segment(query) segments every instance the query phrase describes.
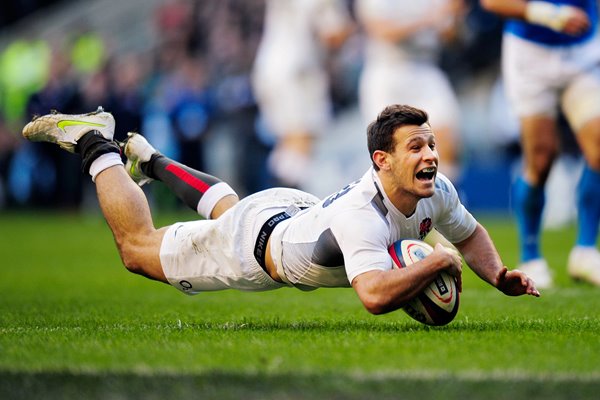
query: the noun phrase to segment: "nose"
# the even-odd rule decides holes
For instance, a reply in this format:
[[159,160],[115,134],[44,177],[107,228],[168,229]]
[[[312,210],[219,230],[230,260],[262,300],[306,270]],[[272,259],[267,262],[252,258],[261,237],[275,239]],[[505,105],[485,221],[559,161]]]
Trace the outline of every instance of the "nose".
[[438,153],[436,149],[428,146],[424,146],[423,157],[424,160],[437,162],[438,158]]

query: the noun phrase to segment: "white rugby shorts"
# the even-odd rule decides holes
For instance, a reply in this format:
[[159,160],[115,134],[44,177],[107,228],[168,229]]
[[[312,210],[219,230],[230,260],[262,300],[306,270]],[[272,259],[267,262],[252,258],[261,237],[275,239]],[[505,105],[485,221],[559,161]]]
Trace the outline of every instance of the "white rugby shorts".
[[235,289],[247,291],[262,291],[280,288],[286,284],[274,281],[259,265],[254,255],[254,249],[260,229],[269,218],[293,205],[300,208],[313,206],[319,200],[312,195],[295,189],[275,188],[256,193],[243,199],[234,207],[215,220],[204,220],[176,223],[170,226],[164,236],[160,251],[160,258],[163,270],[170,284],[186,294],[196,294],[200,292],[228,289]]
[[507,97],[517,116],[522,117],[538,115],[557,116],[559,105],[571,126],[576,132],[588,121],[600,115],[600,35],[580,45],[564,47],[553,47],[541,45],[528,41],[509,33],[504,33],[502,68]]

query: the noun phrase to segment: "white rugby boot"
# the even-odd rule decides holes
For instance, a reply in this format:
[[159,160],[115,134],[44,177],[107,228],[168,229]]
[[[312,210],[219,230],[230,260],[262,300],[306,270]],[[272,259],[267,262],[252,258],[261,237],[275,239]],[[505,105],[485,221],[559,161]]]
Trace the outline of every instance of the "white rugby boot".
[[105,138],[109,140],[113,140],[115,125],[115,121],[112,114],[104,111],[102,107],[98,107],[96,111],[85,114],[61,114],[54,110],[50,114],[34,117],[23,129],[22,133],[25,138],[31,141],[56,143],[62,148],[72,153],[76,153],[76,148],[77,142],[82,136],[91,131],[96,130]]
[[597,248],[593,247],[576,246],[570,252],[568,260],[568,273],[573,279],[586,281],[593,284],[593,285],[600,286],[600,253]]
[[124,153],[127,158],[127,161],[125,167],[128,174],[139,186],[141,186],[154,180],[145,174],[144,173],[141,168],[141,164],[150,160],[153,154],[157,153],[157,150],[141,135],[135,132],[129,132],[128,137],[123,146],[124,148]]
[[542,258],[538,258],[520,264],[517,269],[523,272],[530,278],[535,282],[536,288],[541,289],[547,289],[553,287],[553,279],[552,274],[546,260]]

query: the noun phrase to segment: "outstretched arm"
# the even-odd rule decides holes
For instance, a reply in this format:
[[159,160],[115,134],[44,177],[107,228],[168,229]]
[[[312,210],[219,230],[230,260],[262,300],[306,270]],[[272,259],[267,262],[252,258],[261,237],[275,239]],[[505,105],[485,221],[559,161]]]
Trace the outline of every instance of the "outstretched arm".
[[480,0],[481,5],[486,10],[504,17],[524,20],[532,24],[544,26],[553,30],[574,36],[579,35],[587,31],[590,27],[590,21],[585,11],[577,7],[569,5],[559,5],[544,1],[508,0]]
[[533,282],[527,275],[520,271],[516,270],[509,271],[503,264],[497,251],[487,231],[482,225],[478,224],[472,235],[464,241],[454,244],[462,254],[468,266],[481,278],[509,296],[517,296],[525,294],[532,295],[538,297],[540,295]]

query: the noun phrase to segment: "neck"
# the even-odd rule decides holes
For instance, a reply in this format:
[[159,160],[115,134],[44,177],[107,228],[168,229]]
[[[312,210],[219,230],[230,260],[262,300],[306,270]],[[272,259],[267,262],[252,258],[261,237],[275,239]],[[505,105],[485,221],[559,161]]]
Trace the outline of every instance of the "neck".
[[385,193],[391,202],[396,208],[400,212],[407,217],[410,217],[415,211],[420,198],[416,197],[413,193],[408,192],[400,188],[395,184],[393,179],[389,175],[381,172],[381,170],[376,172],[382,185],[382,189]]

